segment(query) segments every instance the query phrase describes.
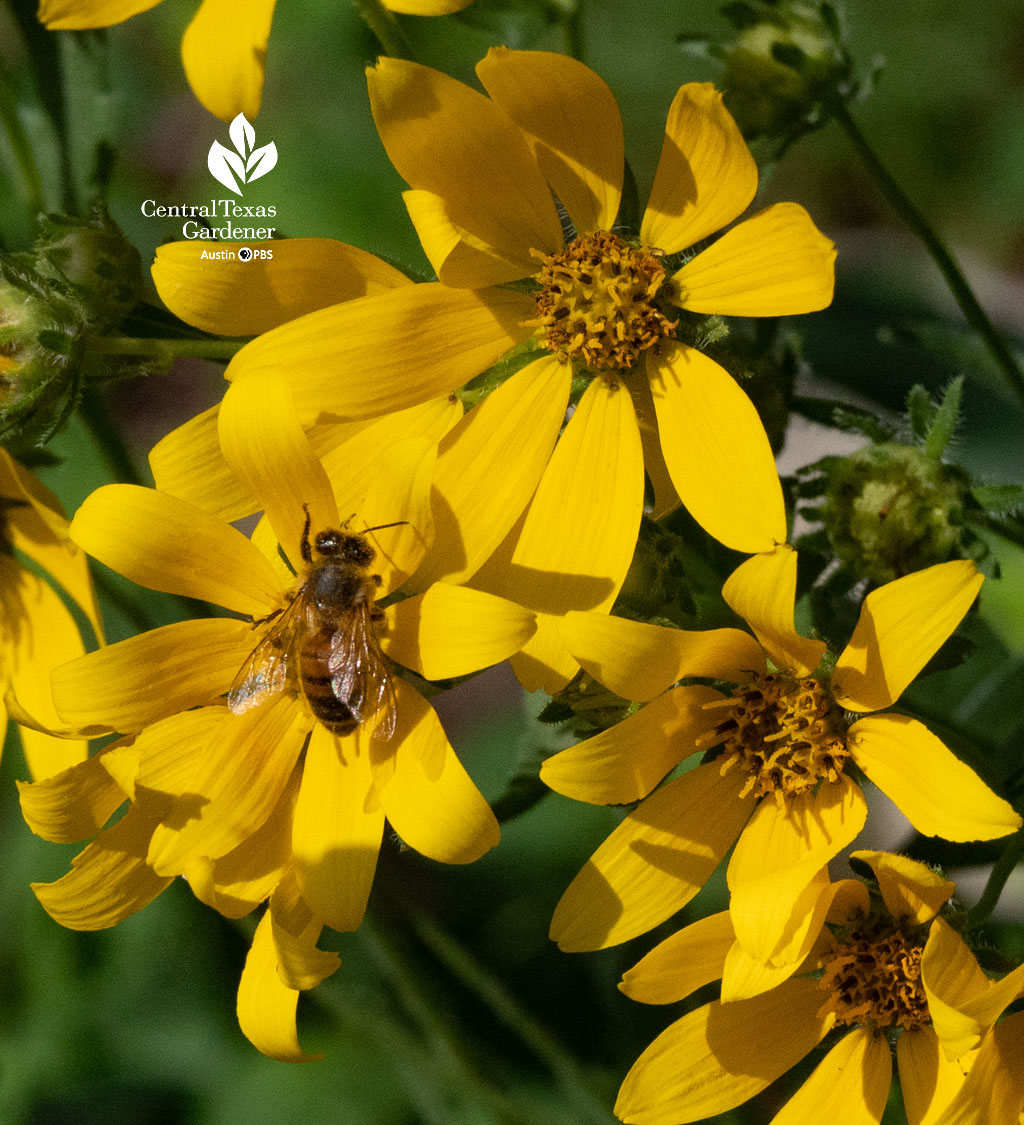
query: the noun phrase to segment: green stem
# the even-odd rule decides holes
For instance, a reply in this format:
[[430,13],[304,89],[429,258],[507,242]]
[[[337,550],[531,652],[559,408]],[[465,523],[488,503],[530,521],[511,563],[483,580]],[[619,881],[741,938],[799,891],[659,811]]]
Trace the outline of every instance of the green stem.
[[415,61],[415,56],[411,45],[394,14],[387,9],[380,0],[353,0],[354,5],[363,19],[379,42],[385,54],[391,57]]
[[400,960],[392,943],[385,940],[370,921],[364,920],[358,932],[368,951],[391,984],[404,1008],[421,1031],[436,1063],[442,1069],[449,1088],[458,1090],[468,1104],[485,1104],[496,1113],[500,1121],[510,1123],[520,1121],[521,1116],[502,1094],[484,1082],[469,1068],[455,1045],[455,1037],[438,1016],[438,1006],[425,996],[416,984],[412,974]]
[[555,4],[561,11],[564,22],[565,40],[565,53],[578,61],[583,61],[584,55],[584,43],[582,19],[583,0],[570,0],[567,12],[565,3]]
[[608,1125],[614,1120],[608,1111],[590,1091],[575,1061],[548,1031],[533,1019],[509,994],[496,979],[447,933],[443,931],[428,917],[418,911],[409,911],[414,930],[424,943],[453,974],[482,1000],[502,1023],[516,1034],[548,1068],[566,1097],[575,1106],[574,1121]]
[[244,345],[247,341],[203,338],[171,339],[143,337],[99,336],[89,338],[86,344],[86,352],[89,357],[105,355],[149,357],[169,362],[179,358],[201,358],[213,360],[230,360]]
[[1004,341],[979,303],[955,260],[919,210],[907,196],[876,154],[840,99],[829,101],[829,108],[864,163],[876,180],[890,203],[922,242],[938,267],[969,324],[981,337],[989,352],[1019,398],[1024,402],[1024,374]]
[[988,920],[998,901],[1010,875],[1024,856],[1024,830],[1020,830],[1010,840],[1005,849],[993,867],[981,897],[967,915],[967,929],[974,928]]
[[7,135],[24,183],[28,206],[31,212],[30,221],[34,225],[37,215],[44,210],[43,190],[41,176],[27,135],[18,116],[14,94],[6,71],[0,61],[0,117]]

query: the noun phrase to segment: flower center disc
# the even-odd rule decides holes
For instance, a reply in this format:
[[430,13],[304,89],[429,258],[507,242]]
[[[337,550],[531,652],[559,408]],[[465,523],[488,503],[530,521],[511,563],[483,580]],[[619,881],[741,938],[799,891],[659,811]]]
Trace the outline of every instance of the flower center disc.
[[927,999],[921,981],[922,945],[911,943],[899,930],[876,935],[855,931],[838,948],[819,982],[819,988],[831,994],[818,1014],[836,1013],[836,1026],[856,1024],[885,1029],[896,1026],[911,1030],[929,1022]]
[[756,798],[773,792],[780,806],[784,798],[812,790],[820,781],[838,781],[848,755],[841,717],[816,679],[769,674],[757,677],[730,697],[709,706],[727,708],[727,718],[703,741],[710,745],[724,743],[722,774],[736,767],[748,770],[750,776],[740,795],[753,791]]
[[541,287],[536,299],[538,318],[547,347],[564,361],[577,358],[592,369],[630,368],[641,352],[673,332],[677,324],[663,315],[654,302],[665,281],[665,271],[658,258],[645,249],[631,247],[611,232],[601,231],[581,236],[554,255],[539,255],[543,265],[536,279]]

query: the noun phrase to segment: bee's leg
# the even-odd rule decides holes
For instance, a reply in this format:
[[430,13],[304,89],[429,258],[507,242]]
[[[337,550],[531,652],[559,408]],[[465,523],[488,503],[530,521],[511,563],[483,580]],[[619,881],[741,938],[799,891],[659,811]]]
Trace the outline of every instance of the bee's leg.
[[309,565],[312,565],[312,552],[310,543],[309,534],[311,527],[311,517],[308,504],[303,503],[305,518],[300,544],[300,551],[302,559]]
[[260,618],[254,618],[251,623],[252,628],[266,624],[281,614],[286,607],[283,606]]
[[381,587],[383,584],[383,580],[381,576],[377,574],[371,576],[374,583],[377,587]]

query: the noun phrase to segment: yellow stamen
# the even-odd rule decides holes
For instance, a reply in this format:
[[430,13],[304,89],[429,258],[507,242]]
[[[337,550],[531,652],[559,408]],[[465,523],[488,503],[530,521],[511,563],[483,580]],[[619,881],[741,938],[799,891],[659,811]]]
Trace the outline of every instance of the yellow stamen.
[[561,251],[550,256],[532,252],[544,263],[536,279],[541,287],[536,299],[539,325],[548,348],[563,360],[576,359],[597,370],[630,368],[642,352],[673,332],[677,324],[664,316],[655,303],[656,296],[666,296],[665,271],[658,258],[646,249],[631,247],[611,232],[601,231],[579,237]]
[[856,930],[838,946],[819,983],[819,988],[830,994],[818,1015],[834,1012],[837,1026],[856,1024],[882,1030],[896,1026],[910,1030],[929,1022],[927,999],[921,983],[921,958],[923,946],[914,942],[897,929],[878,933]]
[[704,746],[725,745],[720,767],[723,774],[734,768],[746,769],[750,775],[742,794],[753,792],[756,798],[772,792],[781,807],[786,797],[812,790],[820,781],[838,781],[848,755],[841,713],[836,709],[817,680],[772,674],[759,676],[736,692],[731,698],[708,706],[727,707],[726,718],[699,742]]

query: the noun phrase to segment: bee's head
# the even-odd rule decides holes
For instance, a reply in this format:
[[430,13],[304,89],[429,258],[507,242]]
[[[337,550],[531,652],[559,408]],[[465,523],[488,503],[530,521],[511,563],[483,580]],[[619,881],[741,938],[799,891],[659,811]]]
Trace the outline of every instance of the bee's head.
[[359,566],[367,566],[372,562],[376,554],[364,536],[336,529],[327,529],[317,533],[314,539],[315,550],[323,557],[339,561],[346,561]]

